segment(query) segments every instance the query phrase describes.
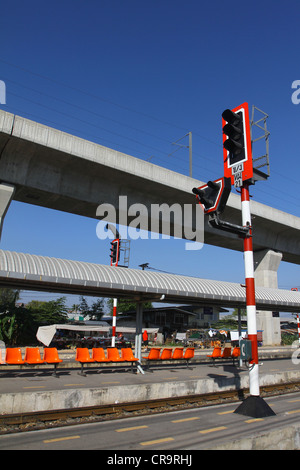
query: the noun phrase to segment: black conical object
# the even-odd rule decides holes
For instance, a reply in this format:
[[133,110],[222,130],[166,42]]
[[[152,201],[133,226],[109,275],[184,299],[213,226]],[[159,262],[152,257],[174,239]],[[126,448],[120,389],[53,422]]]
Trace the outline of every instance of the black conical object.
[[265,401],[264,399],[259,396],[251,396],[251,395],[245,399],[238,407],[234,412],[235,413],[255,418],[260,418],[277,415],[275,413]]

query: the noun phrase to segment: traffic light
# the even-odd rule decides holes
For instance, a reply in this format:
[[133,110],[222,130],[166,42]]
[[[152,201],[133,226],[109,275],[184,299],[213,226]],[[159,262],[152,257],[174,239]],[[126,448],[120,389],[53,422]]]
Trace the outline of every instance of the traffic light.
[[192,192],[196,195],[199,202],[203,209],[206,214],[212,212],[222,213],[224,211],[231,189],[231,178],[219,178],[218,180],[212,181],[208,181],[208,183],[198,188],[193,188]]
[[253,169],[250,126],[248,102],[243,104],[233,109],[226,109],[222,114],[223,140],[224,168],[224,177],[231,177],[231,181],[236,187],[241,186],[243,181],[253,178]]
[[244,130],[243,115],[242,110],[236,113],[229,109],[226,109],[222,114],[223,119],[227,122],[223,128],[223,133],[229,137],[224,141],[223,146],[230,153],[226,155],[228,156],[230,165],[245,160],[245,139]]
[[116,239],[111,242],[111,252],[110,256],[111,260],[111,266],[117,266],[118,264],[120,252],[120,240],[118,239]]

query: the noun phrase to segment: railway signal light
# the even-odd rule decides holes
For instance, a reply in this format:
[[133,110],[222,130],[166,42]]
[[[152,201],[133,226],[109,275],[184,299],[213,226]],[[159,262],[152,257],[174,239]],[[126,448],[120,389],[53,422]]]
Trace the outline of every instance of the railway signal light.
[[110,256],[111,260],[111,266],[117,266],[118,264],[120,252],[120,240],[118,239],[116,239],[111,242],[111,252]]
[[231,177],[231,181],[236,187],[241,186],[243,181],[253,178],[253,169],[250,127],[248,103],[243,103],[243,104],[233,109],[226,109],[222,114],[223,140],[224,168],[224,177]]
[[217,212],[219,214],[223,212],[225,208],[231,189],[231,178],[220,178],[214,181],[210,181],[205,185],[198,188],[193,188],[192,193],[196,194],[197,198],[205,213]]
[[228,157],[231,164],[244,160],[245,156],[244,128],[242,111],[235,113],[227,108],[222,114],[223,119],[227,122],[223,128],[224,134],[229,137],[224,141],[223,146],[229,153]]

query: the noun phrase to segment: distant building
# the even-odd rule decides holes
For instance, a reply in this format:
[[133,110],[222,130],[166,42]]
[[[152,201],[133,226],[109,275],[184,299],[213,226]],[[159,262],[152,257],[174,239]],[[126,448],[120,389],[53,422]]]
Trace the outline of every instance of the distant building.
[[72,321],[84,321],[86,318],[79,312],[69,312],[67,315],[69,320]]
[[[187,329],[208,328],[219,319],[219,314],[228,311],[220,307],[205,307],[197,305],[185,305],[181,306],[168,306],[156,308],[148,308],[143,310],[143,328],[159,327],[161,332],[165,330],[183,332],[187,330]],[[118,313],[117,325],[122,326],[130,326],[135,327],[135,321],[136,311],[129,311],[124,314]],[[102,319],[109,322],[113,318],[105,315]]]

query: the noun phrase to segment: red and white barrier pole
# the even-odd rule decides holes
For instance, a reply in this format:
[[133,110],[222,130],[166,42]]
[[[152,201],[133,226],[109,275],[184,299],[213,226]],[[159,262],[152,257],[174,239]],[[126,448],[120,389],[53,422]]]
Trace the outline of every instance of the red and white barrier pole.
[[298,333],[299,345],[300,343],[300,327],[299,314],[297,314],[297,321]]
[[252,358],[250,362],[251,366],[249,370],[249,390],[251,396],[259,396],[260,392],[259,387],[258,352],[256,316],[255,286],[254,275],[254,261],[253,256],[252,233],[249,190],[249,184],[247,181],[243,183],[241,194],[242,214],[242,225],[250,228],[249,236],[244,238],[244,255],[245,273],[246,295],[246,304],[247,320],[248,338],[251,342],[252,346]]
[[117,308],[117,298],[114,298],[113,301],[113,311],[112,328],[112,334],[111,347],[115,347],[116,330],[116,326]]

